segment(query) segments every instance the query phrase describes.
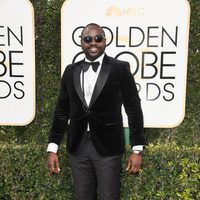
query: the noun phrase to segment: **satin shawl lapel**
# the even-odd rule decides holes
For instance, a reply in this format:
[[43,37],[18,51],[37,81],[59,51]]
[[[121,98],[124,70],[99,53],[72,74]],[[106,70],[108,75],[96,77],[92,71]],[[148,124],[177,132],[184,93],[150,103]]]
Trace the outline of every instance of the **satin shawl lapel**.
[[88,107],[87,103],[86,102],[84,96],[83,98],[83,94],[80,81],[80,75],[82,67],[82,61],[80,64],[75,67],[74,72],[74,86],[77,93],[80,99],[86,108],[87,107]]
[[108,57],[105,55],[102,65],[101,70],[100,72],[96,83],[94,89],[90,103],[89,107],[91,107],[98,97],[102,90],[106,82],[111,68],[111,64],[108,61]]

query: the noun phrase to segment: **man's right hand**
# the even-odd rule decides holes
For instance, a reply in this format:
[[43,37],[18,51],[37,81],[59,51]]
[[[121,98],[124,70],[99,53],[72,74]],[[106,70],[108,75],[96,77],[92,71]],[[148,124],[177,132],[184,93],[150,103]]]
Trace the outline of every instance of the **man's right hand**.
[[59,163],[58,157],[56,153],[50,152],[48,152],[47,165],[50,172],[52,174],[56,173],[57,174],[60,172]]

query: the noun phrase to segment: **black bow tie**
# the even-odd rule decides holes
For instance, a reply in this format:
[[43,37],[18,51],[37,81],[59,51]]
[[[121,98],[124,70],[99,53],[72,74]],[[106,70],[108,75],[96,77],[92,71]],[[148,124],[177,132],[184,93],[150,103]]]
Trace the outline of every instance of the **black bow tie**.
[[86,72],[89,68],[90,65],[92,65],[93,71],[95,71],[96,72],[98,68],[98,66],[101,64],[98,62],[86,62],[85,60],[83,67],[83,71]]

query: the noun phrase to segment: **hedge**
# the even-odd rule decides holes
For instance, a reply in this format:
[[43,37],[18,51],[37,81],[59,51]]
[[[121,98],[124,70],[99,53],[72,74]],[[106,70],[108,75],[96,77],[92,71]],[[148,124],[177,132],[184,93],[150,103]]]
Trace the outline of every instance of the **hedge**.
[[[138,175],[130,175],[125,172],[126,164],[130,150],[128,145],[127,148],[127,152],[124,156],[123,161],[121,196],[121,200],[174,200],[178,199],[185,200],[195,200],[200,198],[199,182],[200,178],[200,147],[180,147],[173,143],[170,144],[161,145],[159,144],[155,145],[151,144],[146,148],[143,158],[143,168]],[[46,166],[46,145],[16,145],[8,144],[1,147],[0,152],[0,158],[1,162],[0,169],[0,200],[50,200],[74,200],[74,192],[72,182],[71,172],[68,161],[68,157],[64,146],[61,146],[59,155],[61,163],[61,173],[54,176],[50,175]]]

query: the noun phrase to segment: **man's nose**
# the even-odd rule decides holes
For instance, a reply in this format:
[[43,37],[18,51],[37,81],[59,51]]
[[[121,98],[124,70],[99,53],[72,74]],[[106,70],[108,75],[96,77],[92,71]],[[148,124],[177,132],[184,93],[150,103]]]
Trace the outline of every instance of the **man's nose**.
[[92,44],[97,44],[97,43],[93,37],[91,43]]

